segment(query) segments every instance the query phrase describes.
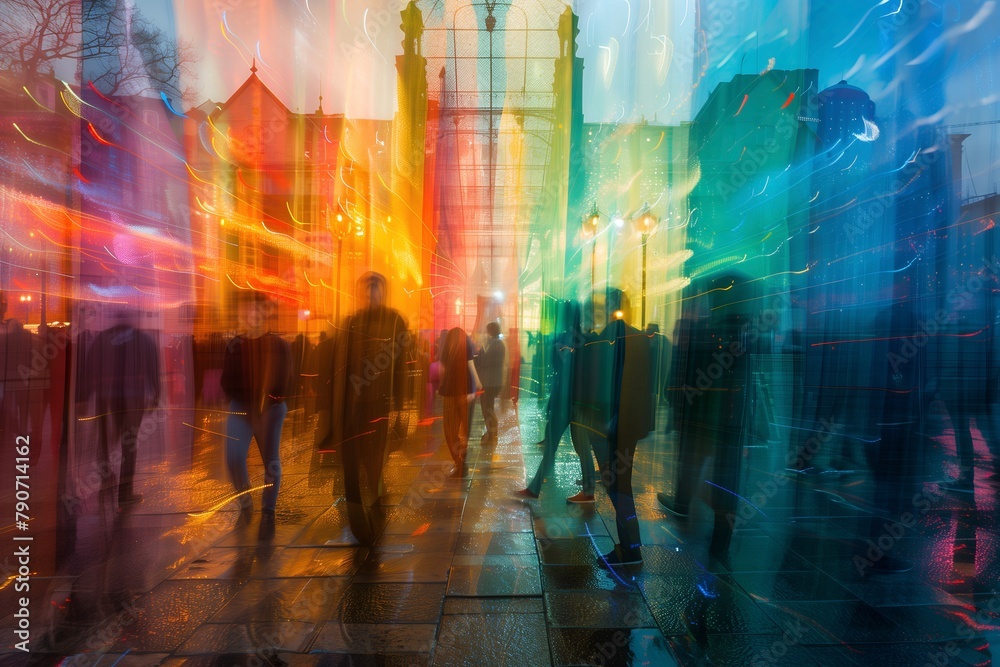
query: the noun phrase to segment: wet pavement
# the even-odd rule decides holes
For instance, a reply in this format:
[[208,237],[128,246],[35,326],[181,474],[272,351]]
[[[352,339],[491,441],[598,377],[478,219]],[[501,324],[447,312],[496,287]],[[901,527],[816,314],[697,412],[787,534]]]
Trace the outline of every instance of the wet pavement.
[[[915,566],[909,573],[872,576],[856,567],[857,544],[870,536],[865,474],[834,479],[784,474],[782,445],[744,449],[740,485],[748,497],[727,553],[709,554],[713,515],[705,502],[696,501],[687,521],[668,516],[657,504],[656,492],[673,490],[676,435],[659,431],[639,444],[635,480],[645,563],[640,572],[604,571],[595,558],[613,547],[614,519],[609,500],[599,489],[595,506],[567,505],[564,499],[578,491],[579,464],[567,439],[560,447],[555,473],[534,502],[513,498],[541,459],[539,406],[531,401],[504,411],[500,442],[492,449],[470,442],[470,476],[461,482],[447,478],[451,465],[438,420],[420,425],[389,457],[381,536],[370,550],[356,543],[349,531],[338,468],[312,454],[310,425],[300,412],[291,412],[282,445],[284,473],[273,540],[259,542],[256,523],[234,529],[237,513],[223,469],[219,418],[203,417],[192,450],[177,453],[161,442],[140,455],[137,487],[145,502],[120,513],[105,511],[92,494],[79,512],[74,554],[54,577],[40,572],[33,581],[33,663],[75,665],[716,665],[988,665],[1000,635],[1000,558],[997,546],[997,491],[985,485],[966,498],[929,491],[914,502],[916,520],[897,534],[886,516],[888,537],[874,542]],[[946,469],[955,452],[944,418],[939,416],[940,437],[921,474]],[[2,664],[25,664],[24,654],[0,654]],[[251,477],[259,484],[263,473],[253,452]],[[6,609],[14,609],[9,588],[0,591]],[[479,414],[472,432],[482,432]]]

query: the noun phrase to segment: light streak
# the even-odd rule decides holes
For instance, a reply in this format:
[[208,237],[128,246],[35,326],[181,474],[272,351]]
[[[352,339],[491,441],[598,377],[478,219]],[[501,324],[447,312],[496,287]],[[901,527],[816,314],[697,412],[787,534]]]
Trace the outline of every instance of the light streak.
[[368,31],[367,26],[367,16],[370,8],[366,8],[364,13],[363,20],[363,25],[364,33],[369,42],[384,64],[388,64],[386,60],[377,47],[371,37]]
[[705,482],[710,485],[732,495],[737,498],[742,500],[756,509],[760,514],[769,519],[768,515],[759,507],[746,498],[724,487],[706,479]]
[[881,0],[878,4],[868,10],[862,17],[853,29],[848,34],[848,35],[835,45],[834,48],[838,48],[844,44],[854,36],[864,23],[870,14],[876,9],[881,6],[887,4],[890,0]]
[[178,116],[183,118],[187,118],[188,116],[182,112],[175,109],[170,100],[167,96],[165,92],[161,91],[160,96],[166,108],[172,113]]
[[189,512],[188,515],[194,518],[199,518],[211,515],[229,503],[241,497],[263,489],[270,488],[273,484],[266,483],[261,485],[244,490],[225,497],[218,503],[212,506],[208,509],[200,512]]
[[739,116],[746,104],[749,98],[749,94],[744,94],[743,99],[737,111],[734,115],[734,117]]
[[757,32],[755,31],[747,35],[742,42],[738,45],[728,54],[724,57],[716,67],[716,69],[722,69],[746,43],[757,37]]
[[852,135],[860,141],[868,143],[876,141],[880,135],[880,128],[872,121],[866,118],[863,118],[865,128],[864,132],[860,134],[856,133]]
[[52,113],[54,113],[54,110],[47,107],[39,102],[31,93],[26,87],[22,86],[22,89],[35,104],[45,111]]
[[111,147],[115,145],[100,136],[93,124],[88,123],[88,129],[89,133],[93,136],[93,138],[103,145]]

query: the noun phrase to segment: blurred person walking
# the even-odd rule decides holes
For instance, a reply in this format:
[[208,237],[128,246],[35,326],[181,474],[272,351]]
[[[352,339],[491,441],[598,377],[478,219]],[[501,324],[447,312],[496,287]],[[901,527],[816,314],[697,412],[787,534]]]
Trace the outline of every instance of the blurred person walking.
[[[734,273],[699,279],[691,284],[687,291],[684,312],[676,327],[672,381],[675,429],[679,431],[678,465],[673,497],[661,492],[656,496],[662,509],[681,519],[688,518],[692,503],[700,490],[699,479],[710,482],[710,496],[715,518],[709,552],[718,558],[727,552],[731,541],[737,504],[740,456],[746,435],[745,417],[747,406],[749,359],[753,351],[749,349],[749,335],[756,295],[750,281],[745,276]],[[703,469],[710,460],[713,466],[709,472]]]
[[[606,311],[610,320],[593,345],[611,351],[605,358],[610,363],[609,367],[588,369],[582,381],[608,388],[591,415],[592,422],[588,435],[601,470],[601,479],[614,508],[619,541],[612,552],[598,556],[598,565],[607,568],[642,565],[641,541],[632,483],[634,456],[638,441],[646,437],[652,429],[652,383],[650,341],[649,336],[629,324],[630,310],[627,296],[620,288],[608,291]],[[604,377],[611,381],[605,385]]]
[[538,498],[544,479],[554,471],[555,453],[565,430],[569,427],[573,446],[580,460],[582,491],[566,500],[571,503],[594,503],[596,477],[585,413],[589,394],[594,387],[588,382],[594,379],[585,368],[587,355],[598,350],[587,346],[587,342],[596,340],[596,336],[586,337],[581,330],[581,311],[579,305],[569,300],[560,304],[557,325],[558,334],[556,338],[553,353],[553,372],[552,387],[547,408],[547,419],[543,444],[544,448],[542,460],[527,487],[516,494],[522,498]]
[[443,427],[445,440],[455,465],[451,473],[451,478],[460,479],[468,476],[467,455],[470,423],[476,393],[483,388],[475,366],[475,351],[473,343],[463,329],[456,327],[448,331],[443,345],[441,358],[442,372],[440,391],[444,401]]
[[488,337],[485,345],[479,356],[477,369],[483,386],[483,393],[481,399],[481,408],[486,430],[481,442],[482,446],[495,446],[498,441],[498,420],[495,408],[495,404],[503,386],[506,349],[503,341],[500,337],[500,325],[496,322],[489,322],[486,327]]
[[251,521],[253,512],[247,461],[251,438],[255,440],[264,466],[264,487],[259,530],[259,539],[269,539],[274,536],[276,503],[281,482],[280,443],[283,424],[287,413],[286,397],[290,381],[291,353],[288,343],[269,330],[268,321],[276,306],[262,293],[255,291],[241,296],[238,307],[240,325],[246,333],[235,336],[227,345],[221,379],[222,388],[231,401],[227,429],[226,463],[235,489],[239,494],[240,515],[237,525],[246,525]]
[[403,315],[388,306],[388,284],[383,274],[368,272],[361,276],[356,287],[358,310],[349,317],[342,330],[338,332],[333,347],[333,372],[329,399],[331,403],[331,444],[340,451],[345,485],[344,491],[352,533],[363,544],[372,545],[378,533],[376,513],[379,499],[384,493],[383,473],[388,454],[387,445],[392,414],[401,415],[407,395],[406,366],[412,343]]
[[120,310],[116,316],[117,323],[97,335],[91,344],[86,362],[85,396],[96,395],[100,456],[110,464],[116,457],[115,448],[120,447],[120,473],[117,498],[120,509],[142,501],[142,495],[134,493],[134,484],[139,432],[144,416],[160,402],[160,375],[159,350],[152,336],[139,330],[128,312]]

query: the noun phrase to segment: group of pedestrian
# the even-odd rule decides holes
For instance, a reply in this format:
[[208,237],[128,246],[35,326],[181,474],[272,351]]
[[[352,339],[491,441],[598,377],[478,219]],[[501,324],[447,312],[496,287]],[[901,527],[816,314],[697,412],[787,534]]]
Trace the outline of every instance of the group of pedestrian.
[[[619,289],[608,290],[604,310],[606,320],[599,329],[593,325],[582,328],[583,312],[577,303],[562,302],[558,310],[556,335],[552,352],[553,374],[547,412],[543,457],[535,476],[517,495],[522,498],[538,498],[545,478],[553,473],[556,448],[567,428],[580,462],[582,491],[566,500],[570,503],[594,503],[596,490],[595,457],[600,471],[602,486],[606,489],[615,511],[618,543],[612,551],[599,557],[598,562],[602,567],[636,566],[642,563],[641,542],[632,486],[633,462],[637,443],[651,431],[653,426],[653,392],[651,372],[651,337],[630,324],[631,312],[627,295]],[[585,308],[593,323],[596,304],[589,302]]]
[[[388,285],[383,275],[369,272],[357,282],[358,309],[331,335],[320,341],[313,353],[316,393],[317,447],[337,452],[343,465],[345,499],[352,531],[358,540],[369,545],[377,537],[379,499],[385,495],[383,476],[392,417],[402,412],[409,385],[406,366],[415,347],[402,314],[388,306]],[[247,458],[251,438],[255,440],[264,466],[264,486],[259,533],[262,540],[274,536],[276,503],[281,482],[280,441],[292,382],[293,348],[269,328],[276,309],[269,297],[257,291],[247,293],[239,303],[239,320],[243,331],[227,344],[220,385],[230,399],[227,429],[226,462],[240,506],[239,526],[251,522],[253,514]],[[506,352],[497,322],[488,323],[486,341],[480,350],[460,327],[443,332],[437,347],[438,390],[443,399],[443,436],[454,463],[451,477],[458,479],[468,476],[468,443],[477,395],[481,395],[481,407],[486,430],[481,442],[486,447],[497,443],[499,436],[495,404],[503,385]]]

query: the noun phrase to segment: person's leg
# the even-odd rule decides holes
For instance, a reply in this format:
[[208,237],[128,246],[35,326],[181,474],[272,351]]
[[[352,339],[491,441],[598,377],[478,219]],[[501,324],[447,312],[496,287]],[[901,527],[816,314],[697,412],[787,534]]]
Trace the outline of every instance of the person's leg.
[[597,461],[601,484],[609,494],[613,480],[612,467],[609,460],[611,455],[608,440],[603,436],[598,433],[590,432],[588,437],[594,456]]
[[[679,440],[678,464],[673,503],[673,507],[679,514],[686,515],[690,513],[690,506],[696,491],[705,457],[704,453],[706,446],[697,438],[683,438]],[[685,430],[681,429],[682,436]]]
[[456,442],[458,439],[458,425],[455,421],[455,402],[453,396],[442,396],[443,411],[441,417],[441,430],[444,431],[444,441],[448,448],[448,453],[451,454],[451,460],[455,461],[455,454],[457,447]]
[[288,410],[287,405],[283,402],[272,406],[261,416],[259,424],[255,424],[254,432],[264,469],[264,479],[266,486],[263,491],[262,506],[262,511],[273,512],[276,507],[276,502],[281,482],[280,443],[283,424]]
[[558,434],[554,433],[554,429],[547,425],[544,446],[543,455],[535,474],[527,486],[527,490],[536,496],[540,494],[541,487],[544,480],[554,469],[555,454],[561,437],[561,433]]
[[495,409],[495,402],[499,392],[499,388],[489,388],[484,390],[481,400],[482,413],[487,431],[485,439],[495,441],[498,436],[498,421]]
[[[246,491],[250,486],[247,464],[247,456],[253,431],[246,413],[246,409],[240,404],[233,402],[230,406],[230,414],[227,420],[226,462],[228,471],[235,490],[239,493]],[[242,508],[249,508],[253,505],[249,494],[244,494],[239,497],[239,502]]]
[[138,437],[144,413],[144,412],[129,412],[124,415],[121,426],[121,465],[118,492],[119,504],[127,504],[138,499],[133,492],[133,488],[136,465],[138,442]]
[[99,498],[102,502],[106,500],[110,503],[111,495],[114,491],[114,479],[112,474],[105,475],[103,472],[113,470],[113,458],[111,452],[111,448],[115,441],[116,431],[113,414],[105,414],[97,418],[98,425],[97,456],[98,463],[102,468],[102,477],[99,493]]
[[381,495],[382,479],[386,456],[388,432],[388,418],[380,418],[373,420],[371,431],[363,437],[364,445],[363,456],[368,488],[363,493],[366,504],[374,504]]
[[467,437],[466,440],[466,444],[468,441],[468,437],[471,437],[472,427],[475,415],[475,409],[477,402],[474,393],[470,398],[467,394],[466,399],[466,415],[465,420]]
[[582,424],[575,421],[570,424],[571,437],[574,449],[580,460],[582,480],[582,494],[587,495],[593,495],[596,487],[596,478],[589,432]]
[[444,438],[455,465],[462,465],[465,460],[465,451],[461,443],[462,431],[468,436],[468,404],[464,396],[444,396]]
[[632,473],[636,441],[630,440],[619,444],[615,449],[614,457],[609,466],[610,478],[609,496],[615,509],[617,529],[622,557],[626,560],[641,559],[641,540],[632,487]]
[[362,462],[362,448],[360,438],[355,437],[346,439],[338,448],[340,452],[344,479],[344,497],[347,502],[361,503],[360,479]]
[[723,429],[713,448],[714,453],[713,478],[714,485],[711,489],[712,506],[715,518],[710,550],[715,556],[728,552],[736,522],[738,503],[737,495],[739,482],[739,468],[742,449],[739,429]]
[[543,456],[535,475],[527,486],[527,490],[536,496],[540,493],[541,486],[544,480],[554,469],[555,454],[562,436],[569,424],[569,417],[570,411],[567,394],[558,382],[550,395],[546,411],[547,417],[542,444],[544,445]]
[[458,448],[460,465],[465,473],[466,466],[469,437],[475,405],[474,397],[470,400],[468,394],[457,397],[459,407],[458,414],[461,420],[458,431]]

